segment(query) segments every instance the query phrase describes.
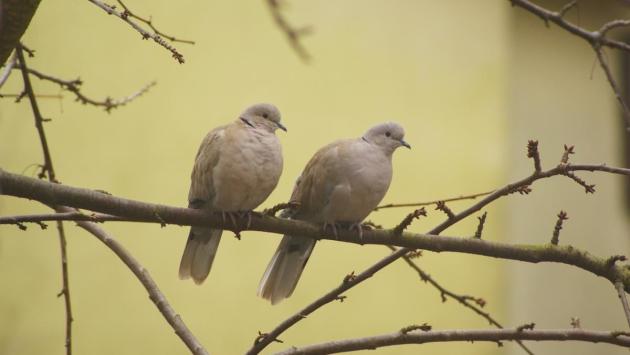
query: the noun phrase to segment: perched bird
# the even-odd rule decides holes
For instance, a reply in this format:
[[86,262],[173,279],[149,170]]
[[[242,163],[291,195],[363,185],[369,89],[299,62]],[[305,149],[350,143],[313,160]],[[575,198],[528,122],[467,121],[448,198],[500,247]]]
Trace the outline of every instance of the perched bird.
[[[197,154],[191,176],[191,183],[189,193],[189,208],[200,209],[220,213],[229,216],[235,225],[235,215],[247,215],[264,201],[277,185],[283,166],[281,146],[274,132],[279,128],[286,131],[285,127],[281,124],[281,116],[279,110],[273,105],[264,103],[254,105],[248,108],[233,123],[211,130],[202,142]],[[192,226],[180,263],[179,272],[180,279],[192,278],[199,285],[205,280],[209,273],[221,238],[222,230],[206,227]]]
[[[336,225],[344,224],[361,232],[361,223],[383,198],[389,187],[392,176],[392,154],[400,146],[411,147],[404,139],[404,129],[399,125],[390,121],[370,128],[361,138],[336,141],[320,149],[311,159],[296,182],[290,201],[295,207],[282,213],[284,217],[324,224],[324,228],[330,225],[336,235]],[[295,235],[284,235],[259,284],[258,295],[276,304],[292,294],[308,259],[316,243],[316,239]]]

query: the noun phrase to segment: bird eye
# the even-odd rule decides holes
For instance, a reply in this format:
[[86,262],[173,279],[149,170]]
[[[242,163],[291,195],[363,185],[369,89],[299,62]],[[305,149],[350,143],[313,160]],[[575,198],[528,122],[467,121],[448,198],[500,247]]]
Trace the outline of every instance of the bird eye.
[[262,116],[265,118],[268,118],[268,114],[266,113],[265,112]]
[[385,133],[386,137],[390,137],[391,136],[391,132],[388,131]]

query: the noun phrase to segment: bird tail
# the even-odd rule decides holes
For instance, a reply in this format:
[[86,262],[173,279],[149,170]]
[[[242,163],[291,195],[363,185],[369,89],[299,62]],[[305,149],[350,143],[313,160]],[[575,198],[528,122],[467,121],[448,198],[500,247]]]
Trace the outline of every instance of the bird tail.
[[179,270],[179,279],[185,279],[192,278],[196,284],[201,284],[207,277],[209,273],[218,248],[222,233],[222,229],[214,229],[202,227],[191,227],[188,239],[181,260]]
[[303,237],[297,237],[285,235],[282,240],[261,279],[258,290],[258,295],[265,299],[270,300],[272,304],[278,303],[292,294],[316,243],[315,239]]

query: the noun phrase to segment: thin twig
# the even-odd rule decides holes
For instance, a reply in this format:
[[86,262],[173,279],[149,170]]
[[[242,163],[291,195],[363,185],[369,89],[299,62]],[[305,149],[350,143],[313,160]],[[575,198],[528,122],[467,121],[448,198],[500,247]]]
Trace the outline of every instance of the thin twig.
[[[485,307],[486,302],[483,298],[475,297],[468,295],[459,295],[445,288],[430,275],[421,268],[406,254],[402,259],[415,271],[416,271],[422,281],[431,285],[439,291],[442,302],[446,301],[448,297],[454,299],[464,306],[470,309],[488,321],[490,324],[495,326],[500,329],[504,327],[488,313],[480,308]],[[518,345],[526,352],[531,355],[534,353],[519,340],[517,340]],[[389,246],[390,250],[395,251],[394,247]]]
[[[134,274],[142,284],[148,293],[149,297],[176,333],[186,345],[193,354],[204,355],[209,354],[188,328],[181,318],[171,306],[166,298],[148,272],[127,250],[110,235],[94,223],[85,221],[77,221],[77,225],[92,234],[102,242],[116,254]],[[58,207],[57,211],[61,213],[75,213],[76,211],[70,208],[64,207]]]
[[622,109],[623,115],[626,122],[626,126],[627,130],[630,130],[630,109],[627,104],[622,95],[619,87],[605,58],[603,53],[604,49],[599,45],[594,45],[593,47],[597,56],[598,61],[602,70],[603,70],[611,88],[612,88],[614,94]]
[[473,200],[479,197],[486,196],[494,192],[494,190],[490,191],[478,193],[467,195],[462,195],[455,197],[424,202],[395,204],[393,203],[379,206],[374,209],[375,212],[381,209],[393,208],[406,207],[414,207],[427,206],[436,204],[440,202],[449,202],[467,200]]
[[563,17],[569,9],[575,6],[575,1],[567,4],[558,12],[554,12],[546,9],[527,0],[509,0],[513,6],[518,6],[539,17],[548,25],[548,22],[552,22],[564,29],[570,33],[583,39],[589,43],[595,52],[599,63],[604,72],[617,100],[621,105],[627,128],[630,130],[630,109],[625,101],[608,65],[604,57],[603,48],[607,47],[626,51],[630,53],[630,44],[605,37],[610,30],[617,28],[630,26],[630,20],[614,20],[604,24],[599,30],[589,31],[579,26],[566,21]]
[[623,283],[617,280],[614,284],[624,311],[625,316],[629,326],[630,328],[630,307],[629,307]]
[[[20,66],[24,85],[24,90],[29,98],[44,157],[44,164],[38,178],[47,176],[50,182],[57,182],[50,152],[43,124],[44,120],[39,109],[36,98],[30,79],[27,66],[23,52],[22,46],[18,45],[14,51]],[[72,355],[72,324],[73,320],[68,270],[67,244],[64,227],[62,221],[57,221],[57,227],[59,239],[61,255],[62,281],[62,289],[58,296],[64,295],[66,319],[66,329],[65,346],[67,355]]]
[[177,42],[194,45],[196,42],[189,40],[179,39],[173,36],[164,33],[157,29],[152,22],[152,18],[146,19],[132,12],[121,0],[116,1],[122,6],[124,10],[123,15],[134,18],[146,24],[152,29],[154,33],[162,37],[167,39],[172,42]]
[[163,37],[156,33],[151,33],[147,31],[141,27],[136,23],[130,19],[130,17],[126,11],[120,12],[116,10],[115,6],[110,5],[103,2],[99,0],[87,0],[89,1],[111,15],[113,15],[119,18],[128,24],[138,32],[142,35],[142,39],[151,39],[158,44],[166,49],[171,53],[173,58],[181,64],[185,63],[183,55],[173,46],[165,41]]
[[407,333],[400,332],[363,338],[346,339],[301,347],[294,347],[278,353],[276,355],[301,355],[328,354],[361,350],[373,350],[380,347],[407,344],[421,344],[437,342],[475,342],[484,341],[497,343],[501,341],[514,340],[557,341],[579,341],[595,343],[606,343],[630,348],[630,337],[624,334],[618,334],[608,331],[573,329],[536,330],[520,331],[516,329],[494,329],[492,330],[454,330],[432,331],[419,331]]
[[300,41],[301,37],[309,34],[313,31],[311,27],[295,28],[288,23],[281,11],[280,6],[280,0],[265,0],[268,6],[275,23],[286,36],[289,43],[293,49],[304,62],[308,62],[311,58],[308,52]]
[[143,87],[141,89],[130,95],[119,99],[113,99],[109,96],[102,100],[96,100],[88,97],[81,92],[81,87],[83,83],[82,79],[66,80],[49,75],[36,70],[28,68],[28,72],[41,80],[49,81],[58,85],[63,89],[73,93],[75,96],[77,101],[83,104],[87,104],[99,107],[103,107],[108,114],[112,110],[127,104],[146,93],[151,88],[156,85],[155,81],[151,82]]

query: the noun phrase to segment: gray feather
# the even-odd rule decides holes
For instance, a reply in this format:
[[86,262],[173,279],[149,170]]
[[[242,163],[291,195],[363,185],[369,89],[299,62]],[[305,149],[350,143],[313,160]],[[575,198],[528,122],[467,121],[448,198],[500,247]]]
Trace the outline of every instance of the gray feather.
[[185,279],[192,278],[196,284],[201,284],[207,277],[209,273],[218,248],[221,237],[222,230],[218,229],[213,229],[202,227],[192,227],[190,231],[189,235],[180,264],[179,273],[179,279]]
[[292,294],[296,286],[316,243],[315,239],[303,237],[297,237],[285,235],[282,240],[268,266],[261,280],[258,291],[258,295],[266,299],[270,300],[272,304],[278,303]]

